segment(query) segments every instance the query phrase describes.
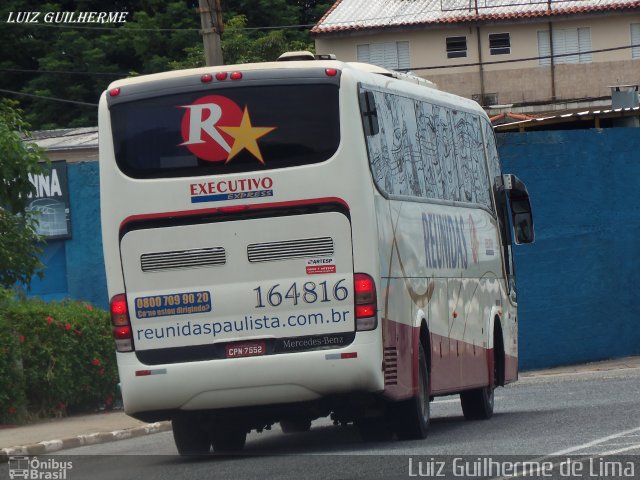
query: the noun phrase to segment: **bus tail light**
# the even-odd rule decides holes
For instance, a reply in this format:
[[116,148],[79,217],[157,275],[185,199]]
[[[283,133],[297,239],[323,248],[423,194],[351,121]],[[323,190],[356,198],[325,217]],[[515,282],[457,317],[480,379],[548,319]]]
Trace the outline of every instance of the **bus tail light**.
[[133,343],[133,338],[128,311],[126,296],[125,294],[118,294],[111,299],[110,306],[110,312],[113,334],[118,352],[130,352],[134,350]]
[[366,274],[360,273],[355,273],[354,278],[356,329],[356,330],[361,331],[374,330],[377,326],[377,315],[376,292],[375,283],[372,277]]

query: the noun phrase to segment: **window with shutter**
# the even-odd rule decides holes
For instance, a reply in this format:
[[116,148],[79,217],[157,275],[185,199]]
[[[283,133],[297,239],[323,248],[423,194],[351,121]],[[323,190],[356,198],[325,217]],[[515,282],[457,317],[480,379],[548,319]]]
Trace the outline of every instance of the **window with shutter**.
[[550,65],[551,63],[550,56],[551,52],[550,48],[549,31],[537,31],[538,41],[538,47],[539,65]]
[[491,55],[502,55],[511,53],[510,44],[510,33],[496,33],[494,34],[489,34],[489,43],[490,51]]
[[467,43],[466,36],[457,36],[453,37],[446,37],[446,49],[448,58],[459,58],[467,56]]
[[631,44],[633,45],[631,53],[633,59],[640,58],[640,23],[635,23],[630,25],[631,31]]
[[[559,29],[553,29],[553,44],[554,64],[589,63],[592,61],[592,56],[591,31],[589,27],[581,27],[583,28]],[[549,56],[551,53],[549,37],[549,31],[538,31],[538,43],[539,65],[550,65],[551,63]]]
[[370,48],[369,44],[359,44],[361,45],[357,45],[357,61],[360,62],[366,63],[370,63]]
[[592,63],[592,54],[591,31],[589,27],[577,28],[578,38],[578,52],[580,52],[579,59],[579,63]]
[[399,42],[394,42],[363,44],[357,45],[357,61],[361,62],[374,64],[386,68],[394,70],[405,69],[410,69],[410,64],[409,41],[401,41]]

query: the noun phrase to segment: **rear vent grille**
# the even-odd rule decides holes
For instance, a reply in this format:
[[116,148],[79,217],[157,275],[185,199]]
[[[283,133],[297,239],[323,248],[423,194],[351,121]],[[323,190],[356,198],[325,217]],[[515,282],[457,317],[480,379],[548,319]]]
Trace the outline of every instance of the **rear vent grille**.
[[397,385],[397,351],[395,347],[384,347],[384,371],[385,385]]
[[220,247],[195,249],[187,250],[142,254],[140,259],[141,263],[141,268],[143,272],[150,272],[166,270],[185,269],[204,267],[225,265],[226,261],[226,253],[224,248]]
[[315,238],[256,244],[252,244],[247,247],[248,258],[250,262],[255,263],[300,258],[333,256],[334,252],[334,243],[331,237]]

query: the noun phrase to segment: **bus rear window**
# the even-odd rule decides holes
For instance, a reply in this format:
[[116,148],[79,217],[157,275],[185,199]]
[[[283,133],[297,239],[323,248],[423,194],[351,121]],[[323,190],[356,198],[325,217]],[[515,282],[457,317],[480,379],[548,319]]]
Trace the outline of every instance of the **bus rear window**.
[[303,85],[282,85],[252,86],[167,95],[112,105],[111,112],[115,159],[122,173],[134,178],[151,178],[211,175],[264,170],[317,163],[328,159],[336,152],[339,142],[338,86],[329,84],[307,84]]

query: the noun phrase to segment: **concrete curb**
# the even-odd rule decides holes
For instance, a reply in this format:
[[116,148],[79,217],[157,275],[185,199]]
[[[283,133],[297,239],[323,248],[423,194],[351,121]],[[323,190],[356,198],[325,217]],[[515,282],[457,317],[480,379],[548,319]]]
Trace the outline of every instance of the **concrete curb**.
[[4,463],[8,462],[10,456],[21,455],[43,455],[62,450],[79,447],[87,445],[92,445],[110,442],[148,435],[161,432],[170,431],[172,428],[170,421],[163,421],[127,429],[114,431],[81,435],[71,437],[40,442],[35,444],[4,448],[0,449],[0,463]]

